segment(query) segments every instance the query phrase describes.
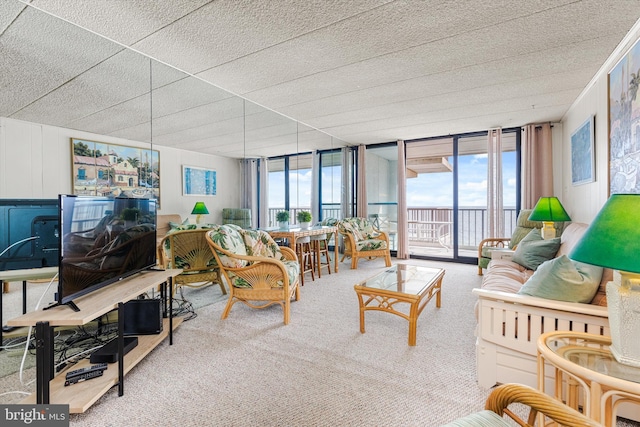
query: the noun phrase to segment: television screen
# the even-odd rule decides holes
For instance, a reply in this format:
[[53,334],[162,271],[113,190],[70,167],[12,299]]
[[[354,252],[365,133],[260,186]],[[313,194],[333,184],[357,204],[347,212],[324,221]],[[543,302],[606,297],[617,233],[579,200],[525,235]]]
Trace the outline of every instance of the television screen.
[[59,277],[57,302],[61,304],[69,304],[73,299],[122,279],[156,264],[156,203],[155,199],[92,197],[60,195],[60,246]]
[[59,255],[59,238],[58,199],[0,199],[0,271],[49,267],[54,267],[58,265]]

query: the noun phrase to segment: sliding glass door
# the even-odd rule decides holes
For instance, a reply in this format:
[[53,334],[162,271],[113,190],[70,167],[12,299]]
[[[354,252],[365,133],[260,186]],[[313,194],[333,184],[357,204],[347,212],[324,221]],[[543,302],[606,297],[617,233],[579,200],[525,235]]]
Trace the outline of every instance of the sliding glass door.
[[[476,259],[478,243],[487,236],[487,180],[488,172],[487,149],[487,131],[441,138],[434,138],[406,142],[408,229],[409,253],[414,258],[440,258],[471,262]],[[520,129],[506,129],[502,135],[502,184],[505,231],[510,232],[515,225],[519,183],[518,162],[520,134]]]
[[367,208],[368,216],[375,226],[388,234],[392,252],[397,250],[397,235],[398,201],[397,192],[398,186],[397,175],[398,159],[397,155],[398,151],[396,143],[369,146],[366,150],[366,172]]

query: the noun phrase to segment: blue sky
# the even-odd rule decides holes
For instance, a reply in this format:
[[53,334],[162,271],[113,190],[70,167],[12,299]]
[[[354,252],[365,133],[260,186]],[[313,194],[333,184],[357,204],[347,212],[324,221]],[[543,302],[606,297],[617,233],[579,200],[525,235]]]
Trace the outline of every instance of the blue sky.
[[[422,174],[407,181],[407,206],[412,207],[451,207],[453,203],[453,173],[440,173]],[[480,155],[460,156],[459,161],[459,206],[463,207],[472,206],[486,206],[487,180],[487,154]],[[290,171],[291,195],[291,206],[309,207],[311,198],[311,185],[312,179],[311,170]],[[516,201],[516,152],[505,152],[503,156],[503,202],[506,207],[515,207]],[[339,203],[341,175],[340,167],[333,167],[329,171],[327,167],[323,171],[323,202],[327,203],[332,202]],[[269,194],[269,203],[271,207],[284,207],[284,172],[270,173]],[[448,159],[453,165],[453,157]]]

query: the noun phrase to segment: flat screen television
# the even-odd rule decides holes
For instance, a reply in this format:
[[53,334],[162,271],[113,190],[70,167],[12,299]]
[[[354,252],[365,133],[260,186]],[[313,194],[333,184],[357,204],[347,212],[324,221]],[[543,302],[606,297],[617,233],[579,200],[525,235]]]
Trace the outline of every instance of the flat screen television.
[[0,199],[0,271],[49,267],[58,266],[59,256],[59,237],[58,198],[54,199]]
[[118,198],[65,195],[59,195],[60,244],[59,275],[57,298],[57,304],[66,304],[78,310],[72,300],[156,265],[156,200],[140,198]]

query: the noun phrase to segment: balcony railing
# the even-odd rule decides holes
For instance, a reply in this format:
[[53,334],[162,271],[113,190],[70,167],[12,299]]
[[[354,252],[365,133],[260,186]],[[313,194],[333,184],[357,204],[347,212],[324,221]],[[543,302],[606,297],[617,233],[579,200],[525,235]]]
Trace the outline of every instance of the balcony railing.
[[[409,245],[430,245],[451,248],[453,240],[452,236],[453,218],[453,209],[448,207],[409,207],[408,212],[408,229]],[[458,244],[461,249],[476,249],[481,240],[487,236],[487,208],[458,208]],[[397,229],[397,220],[395,216],[395,204],[389,206],[385,211],[391,215],[375,214],[381,229],[395,233]],[[516,208],[504,208],[505,237],[510,237],[512,231],[516,225]],[[323,205],[322,214],[323,218],[341,218],[339,205]],[[285,209],[283,208],[269,208],[269,226],[277,226],[276,213]],[[296,216],[298,211],[311,209],[308,207],[290,208],[290,224],[297,224]]]

